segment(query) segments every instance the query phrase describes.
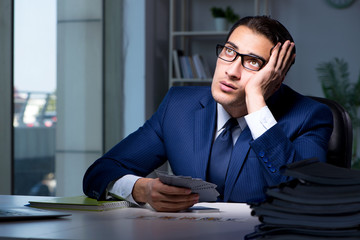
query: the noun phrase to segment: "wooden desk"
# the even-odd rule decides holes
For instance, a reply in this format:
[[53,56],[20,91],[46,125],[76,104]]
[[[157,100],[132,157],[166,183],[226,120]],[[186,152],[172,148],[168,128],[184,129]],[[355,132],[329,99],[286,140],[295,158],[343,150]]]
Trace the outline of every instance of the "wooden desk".
[[[153,240],[184,239],[188,240],[197,239],[242,239],[247,234],[253,232],[255,225],[259,224],[258,218],[250,216],[250,209],[246,204],[224,203],[201,203],[197,205],[216,207],[220,209],[220,213],[159,213],[148,209],[132,208],[127,208],[102,212],[78,211],[64,211],[72,213],[72,216],[56,219],[6,222],[0,222],[0,239],[99,239],[114,239],[135,240],[140,239]],[[47,198],[45,197],[0,195],[0,204],[3,206],[22,206],[30,200],[39,200]]]

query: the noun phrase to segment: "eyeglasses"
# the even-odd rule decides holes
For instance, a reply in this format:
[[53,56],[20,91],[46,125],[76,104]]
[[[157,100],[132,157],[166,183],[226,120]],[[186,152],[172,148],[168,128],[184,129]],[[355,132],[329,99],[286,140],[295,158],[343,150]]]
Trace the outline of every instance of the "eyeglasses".
[[216,51],[217,57],[227,62],[232,62],[236,60],[240,55],[241,59],[241,62],[243,67],[249,70],[254,71],[258,71],[265,65],[266,61],[262,58],[258,56],[255,55],[241,54],[229,47],[227,47],[223,45],[217,44],[216,49]]

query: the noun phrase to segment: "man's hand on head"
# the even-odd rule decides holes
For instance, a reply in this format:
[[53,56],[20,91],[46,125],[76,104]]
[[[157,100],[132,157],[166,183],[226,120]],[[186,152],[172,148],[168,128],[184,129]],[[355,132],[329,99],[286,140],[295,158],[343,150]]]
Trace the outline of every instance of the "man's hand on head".
[[279,43],[273,48],[272,53],[268,62],[260,71],[254,74],[253,78],[249,80],[245,88],[247,109],[249,114],[250,113],[258,110],[266,105],[265,100],[269,98],[281,85],[284,79],[286,74],[295,58],[295,54],[291,54],[294,47],[294,43],[289,41],[285,41],[282,45]]
[[167,185],[162,183],[158,178],[154,179],[148,178],[141,178],[135,183],[132,194],[135,201],[141,203],[148,203],[153,208],[157,211],[166,212],[176,212],[187,209],[192,206],[199,201],[199,195],[192,193],[190,189],[176,187]]

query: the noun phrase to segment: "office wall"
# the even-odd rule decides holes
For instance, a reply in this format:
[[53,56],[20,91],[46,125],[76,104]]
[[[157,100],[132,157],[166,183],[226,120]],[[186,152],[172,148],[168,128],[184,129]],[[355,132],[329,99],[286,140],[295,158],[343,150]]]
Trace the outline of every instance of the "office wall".
[[11,0],[0,1],[0,80],[0,123],[0,188],[0,194],[11,194],[11,183],[12,175],[11,170],[12,162],[12,131],[11,127],[12,123],[12,108],[11,104],[13,83],[12,85],[13,56],[12,52],[13,48],[13,37],[12,33],[13,21],[13,5]]
[[122,93],[124,92],[124,84],[123,80],[124,70],[123,45],[123,1],[115,0],[107,0],[103,2],[104,20],[103,30],[104,34],[103,39],[103,89],[104,96],[103,101],[103,111],[104,115],[103,124],[103,131],[104,139],[103,146],[103,151],[107,151],[115,145],[123,136],[124,128],[123,130],[124,120],[124,97]]
[[360,51],[359,43],[360,41],[360,31],[359,27],[360,21],[360,1],[356,1],[350,8],[344,9],[336,9],[329,6],[325,0],[270,0],[271,15],[282,22],[289,30],[294,37],[297,49],[297,55],[296,62],[286,79],[286,83],[303,94],[310,95],[323,96],[320,82],[317,78],[316,67],[322,62],[331,60],[336,57],[343,58],[349,63],[350,77],[353,81],[359,77],[360,67],[359,61]]
[[102,26],[103,22],[102,15],[102,0],[79,0],[75,2],[71,0],[63,0],[57,2],[58,15],[57,34],[57,109],[58,119],[56,129],[56,163],[55,167],[57,183],[56,195],[61,196],[67,196],[78,195],[82,193],[82,179],[86,170],[91,163],[102,155],[103,138],[102,129],[102,82]]
[[169,0],[146,0],[145,21],[146,19],[145,36],[146,57],[145,92],[146,111],[145,118],[147,119],[154,113],[166,93],[168,89],[168,66],[169,22]]

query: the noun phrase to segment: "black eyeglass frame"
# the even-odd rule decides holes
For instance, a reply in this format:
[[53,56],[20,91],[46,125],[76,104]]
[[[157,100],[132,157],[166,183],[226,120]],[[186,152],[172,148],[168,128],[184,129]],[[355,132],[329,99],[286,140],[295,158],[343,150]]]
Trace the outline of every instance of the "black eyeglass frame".
[[[257,56],[258,55],[246,54],[242,54],[236,51],[232,48],[219,44],[217,44],[216,47],[216,53],[217,57],[224,61],[228,62],[232,62],[235,61],[240,55],[242,66],[245,68],[252,71],[260,71],[266,64],[266,60],[261,57]],[[262,66],[257,70],[249,68],[245,66],[244,65],[244,56],[246,57],[250,57],[258,59],[262,62]],[[227,60],[220,57],[219,54],[224,48],[234,51],[236,54],[232,60]],[[218,50],[221,49],[220,51]]]

